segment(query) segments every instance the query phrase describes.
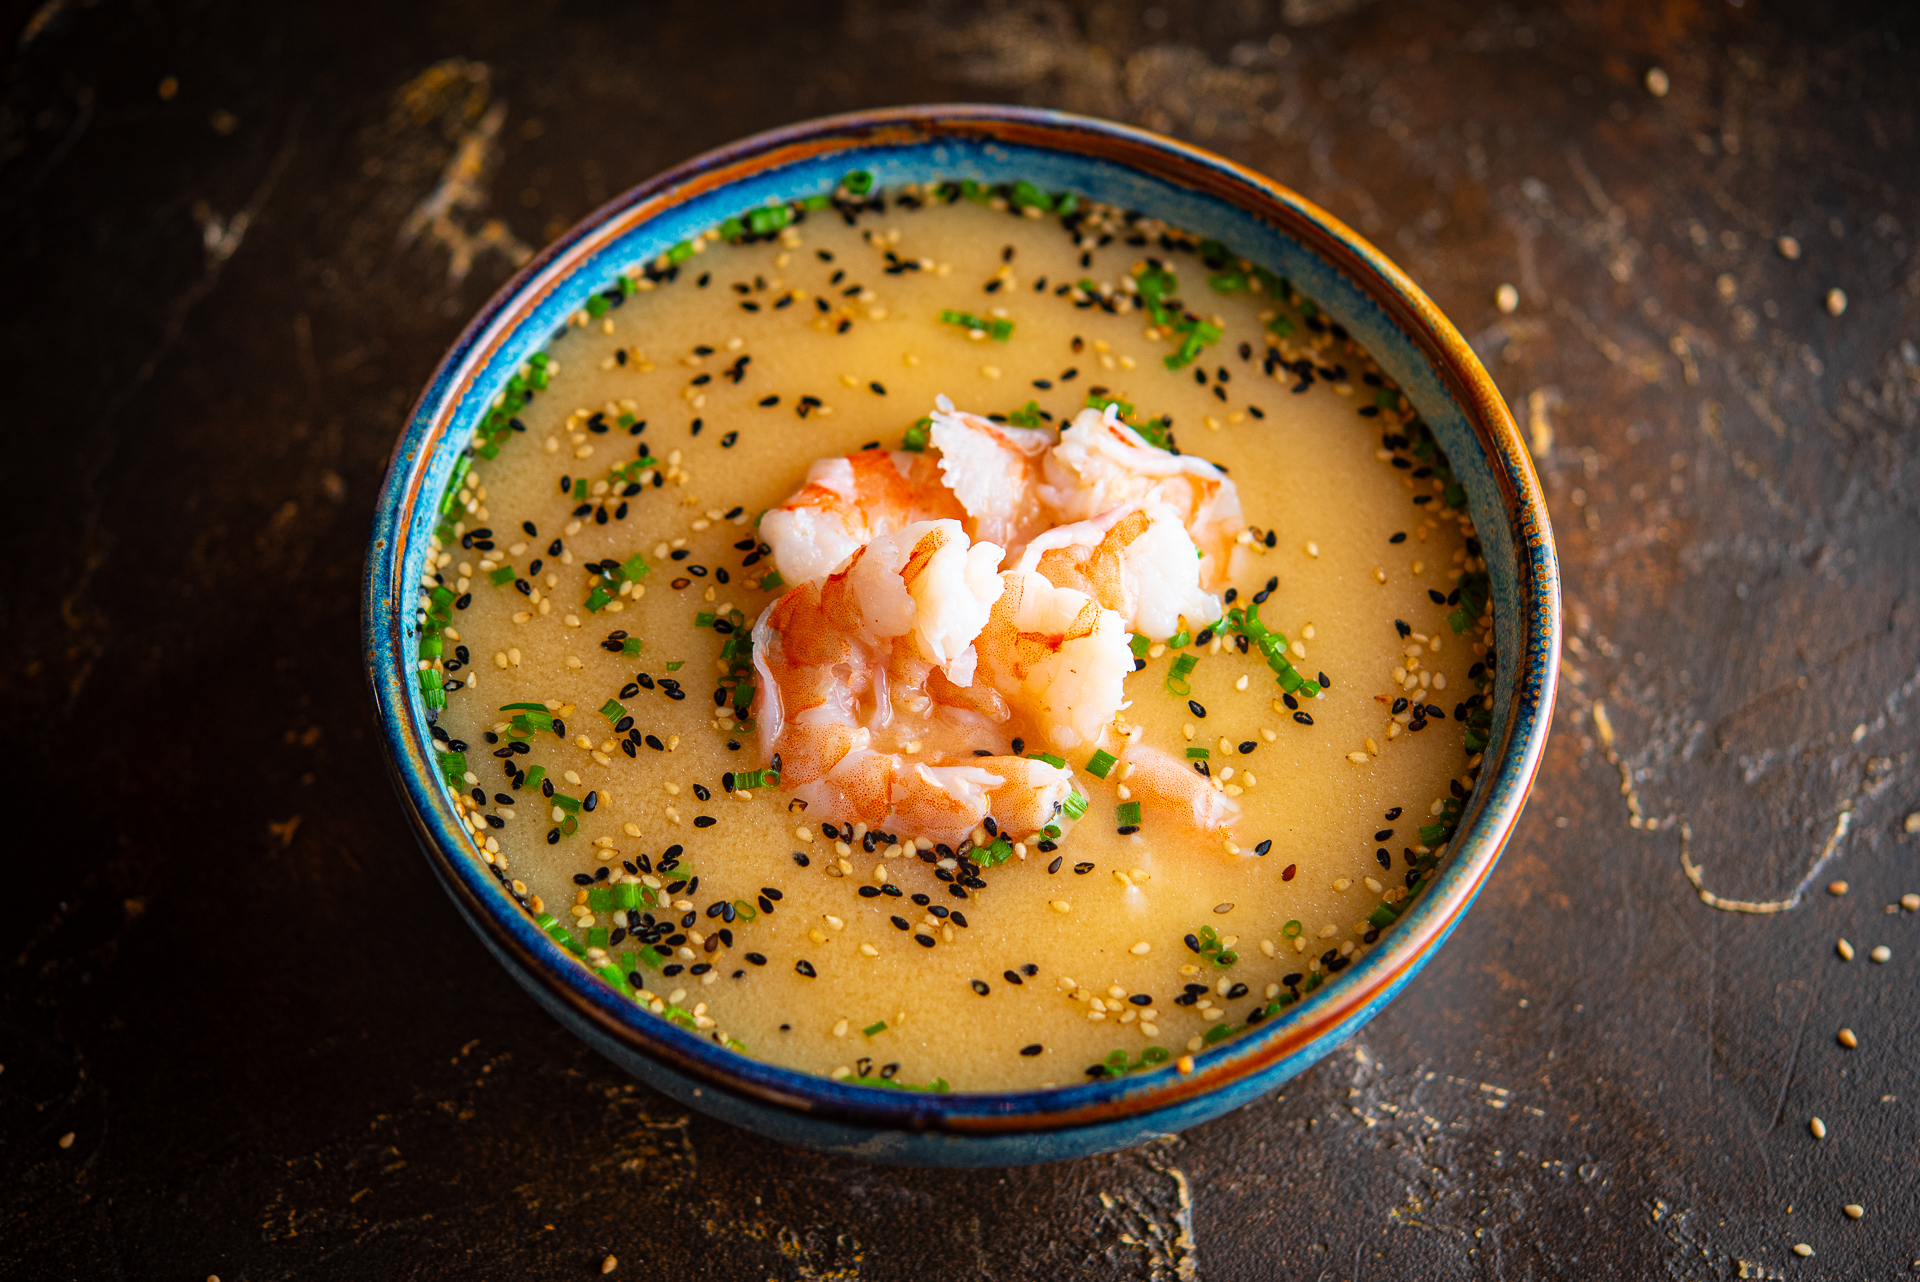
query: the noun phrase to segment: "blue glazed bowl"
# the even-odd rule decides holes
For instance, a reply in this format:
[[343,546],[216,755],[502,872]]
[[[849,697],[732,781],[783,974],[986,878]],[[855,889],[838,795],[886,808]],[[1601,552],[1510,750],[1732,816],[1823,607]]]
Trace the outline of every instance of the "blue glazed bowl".
[[[380,496],[365,578],[362,628],[366,667],[395,781],[432,868],[477,935],[524,988],[557,1019],[633,1076],[690,1107],[774,1139],[883,1162],[972,1168],[1032,1163],[1107,1152],[1195,1125],[1249,1102],[1324,1057],[1383,1007],[1447,939],[1485,881],[1520,814],[1548,737],[1561,633],[1560,579],[1543,494],[1502,397],[1457,330],[1395,265],[1338,221],[1281,185],[1203,150],[1124,126],[1058,113],[1002,107],[942,106],[885,110],[831,118],[760,135],[690,161],[641,185],[594,213],[522,270],[475,318],[435,372],[398,442]],[[460,454],[511,375],[620,271],[754,206],[826,192],[853,169],[870,171],[880,186],[965,177],[992,184],[1022,179],[1143,211],[1224,243],[1292,280],[1364,344],[1419,408],[1464,483],[1491,575],[1499,666],[1487,763],[1437,879],[1363,958],[1305,1001],[1196,1056],[1193,1072],[1158,1071],[1041,1092],[921,1094],[846,1085],[734,1054],[635,1007],[542,932],[484,867],[436,769],[424,703],[415,677],[417,591],[439,503]]]

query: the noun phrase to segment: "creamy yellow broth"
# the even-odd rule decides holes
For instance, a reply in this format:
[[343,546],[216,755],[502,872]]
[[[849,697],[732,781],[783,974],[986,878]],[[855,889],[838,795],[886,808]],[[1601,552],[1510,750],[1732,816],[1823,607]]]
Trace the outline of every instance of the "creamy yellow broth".
[[[479,849],[533,913],[548,913],[582,945],[618,923],[591,903],[580,876],[681,886],[653,915],[687,936],[662,969],[636,964],[631,936],[589,955],[593,964],[632,965],[640,1002],[746,1054],[809,1072],[978,1091],[1079,1083],[1113,1051],[1179,1068],[1213,1027],[1236,1028],[1367,947],[1383,896],[1402,895],[1438,807],[1474,782],[1457,707],[1486,685],[1490,622],[1477,609],[1457,634],[1444,599],[1475,561],[1466,519],[1394,433],[1420,436],[1358,345],[1309,324],[1312,306],[1262,290],[1215,293],[1195,252],[1163,248],[1158,224],[1110,225],[1107,243],[1081,245],[1061,223],[966,201],[863,213],[852,227],[835,211],[816,211],[772,241],[703,243],[666,283],[646,282],[603,316],[581,315],[550,347],[549,385],[515,416],[523,427],[461,482],[468,509],[434,560],[440,583],[460,595],[438,662],[450,687],[438,727],[466,751],[458,792]],[[1120,769],[1103,781],[1069,760],[1091,805],[1050,852],[1028,843],[960,900],[929,863],[828,838],[775,787],[729,796],[722,775],[761,769],[752,732],[713,702],[723,636],[694,622],[700,612],[756,618],[777,593],[759,584],[772,562],[754,555],[754,517],[800,488],[811,459],[900,443],[941,392],[962,409],[1005,415],[1032,401],[1061,427],[1096,390],[1137,407],[1136,419],[1170,415],[1178,446],[1229,468],[1251,529],[1234,561],[1238,606],[1277,578],[1260,618],[1290,639],[1294,666],[1331,687],[1288,710],[1268,664],[1220,636],[1195,647],[1190,702],[1165,687],[1174,654],[1158,650],[1127,682],[1126,722],[1175,756],[1195,747],[1242,808],[1230,842],[1180,829],[1151,811],[1137,834],[1118,833]],[[1064,282],[1121,288],[1152,257],[1177,273],[1183,303],[1224,330],[1190,367],[1165,368],[1180,336],[1155,331],[1138,305],[1111,311],[1053,291]],[[567,734],[533,733],[515,767],[542,766],[561,795],[595,802],[550,844],[558,815],[538,787],[514,788],[499,758],[515,702],[551,707]],[[640,556],[650,567],[636,588],[591,613],[592,563]],[[659,461],[632,497],[592,489],[645,448]],[[660,747],[622,751],[603,705],[615,697]],[[1330,372],[1297,392],[1293,370],[1262,371],[1269,345]],[[939,319],[950,309],[1014,323],[1006,341]],[[1414,731],[1391,708],[1410,691],[1444,713]],[[615,630],[644,643],[637,657],[606,648]],[[706,911],[721,900],[750,907],[729,925]],[[562,492],[563,477],[589,483],[584,501]],[[678,869],[656,870],[673,845],[685,848]],[[1222,967],[1203,927],[1236,959]],[[505,565],[524,588],[488,577]],[[704,950],[722,925],[733,943]]]

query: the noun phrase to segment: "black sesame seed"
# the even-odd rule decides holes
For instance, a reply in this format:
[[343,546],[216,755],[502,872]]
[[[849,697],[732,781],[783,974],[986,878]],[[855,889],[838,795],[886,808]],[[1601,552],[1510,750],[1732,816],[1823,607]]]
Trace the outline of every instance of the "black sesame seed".
[[1272,844],[1271,839],[1264,839],[1254,847],[1254,853],[1258,856],[1264,856],[1270,851]]
[[1044,1047],[1040,1044],[1030,1044],[1020,1049],[1019,1054],[1024,1057],[1035,1057],[1043,1053]]
[[798,973],[806,977],[812,978],[817,977],[817,973],[814,967],[809,961],[803,959],[796,962],[795,968]]
[[1312,717],[1306,711],[1295,711],[1292,718],[1298,723],[1303,725],[1310,726],[1314,724]]
[[983,981],[976,979],[970,980],[970,986],[976,994],[983,997],[988,996],[991,990],[988,984]]
[[1189,700],[1188,705],[1189,709],[1195,717],[1204,719],[1207,715],[1205,707],[1196,700]]
[[1049,863],[1048,870],[1048,874],[1057,874],[1064,860],[1064,856],[1059,856]]

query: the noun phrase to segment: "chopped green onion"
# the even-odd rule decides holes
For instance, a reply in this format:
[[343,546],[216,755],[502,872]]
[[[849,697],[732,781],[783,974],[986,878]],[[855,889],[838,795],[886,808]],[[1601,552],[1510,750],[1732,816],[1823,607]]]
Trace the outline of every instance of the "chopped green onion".
[[1027,758],[1041,761],[1056,768],[1065,768],[1066,764],[1065,759],[1050,753],[1038,752],[1026,754]]
[[1136,411],[1132,404],[1109,396],[1099,395],[1088,395],[1084,407],[1104,411],[1110,405],[1115,406],[1121,419],[1131,419]]
[[778,570],[774,570],[761,579],[761,589],[771,591],[785,586],[785,582]]
[[903,440],[903,449],[910,452],[924,452],[930,442],[931,417],[923,417],[906,431]]
[[607,886],[595,886],[588,889],[587,906],[593,912],[609,912],[614,909],[612,888]]
[[1375,908],[1369,915],[1368,920],[1369,924],[1376,929],[1382,929],[1391,924],[1397,919],[1398,913],[1390,904],[1382,903]]
[[489,572],[488,577],[491,583],[496,586],[502,586],[516,579],[516,573],[513,567],[503,565]]
[[1141,803],[1137,801],[1122,802],[1117,808],[1117,820],[1120,826],[1138,826],[1141,821]]
[[584,603],[584,608],[590,613],[596,613],[613,599],[613,594],[608,592],[602,586],[595,586]]
[[645,577],[650,572],[650,568],[640,553],[635,553],[620,565],[620,572],[624,578],[630,580],[638,580]]
[[680,264],[693,256],[695,250],[689,241],[682,241],[672,247],[667,254],[668,261],[672,264]]
[[643,639],[635,637],[624,638],[621,644],[621,651],[624,656],[636,656],[642,653],[644,645]]
[[969,312],[948,309],[940,311],[939,318],[941,322],[984,333],[996,341],[1008,341],[1015,327],[1012,321],[1001,318],[983,318]]
[[881,1020],[862,1029],[863,1035],[870,1037],[874,1036],[888,1028],[887,1021]]
[[524,702],[520,703],[512,703],[500,706],[499,711],[530,711],[547,712],[549,708],[543,703]]
[[1129,648],[1136,659],[1145,659],[1152,643],[1145,635],[1133,634],[1129,641]]
[[1191,636],[1188,630],[1183,628],[1167,641],[1168,647],[1172,649],[1183,649],[1191,643]]
[[1186,758],[1192,760],[1205,760],[1210,759],[1210,749],[1203,747],[1189,747],[1184,750]]
[[1210,1045],[1218,1043],[1237,1030],[1223,1023],[1212,1025],[1203,1035],[1205,1042]]
[[1433,847],[1446,838],[1446,828],[1441,824],[1430,824],[1421,826],[1419,833],[1421,844]]
[[1097,750],[1087,763],[1085,769],[1090,773],[1102,779],[1107,778],[1117,761],[1116,757],[1104,750]]
[[750,923],[756,920],[758,914],[756,908],[743,899],[736,899],[732,905],[737,917]]
[[1197,666],[1198,656],[1191,654],[1184,654],[1176,658],[1165,681],[1165,688],[1178,696],[1185,697],[1191,694],[1191,686],[1187,679]]
[[622,704],[614,699],[609,699],[600,710],[601,715],[611,723],[616,723],[624,717],[629,715],[629,710]]
[[1077,820],[1083,817],[1090,803],[1090,799],[1078,789],[1077,784],[1070,795],[1062,804],[1062,808],[1069,818]]
[[1300,937],[1304,929],[1303,925],[1298,919],[1291,919],[1285,923],[1282,929],[1283,937],[1291,939]]
[[716,619],[716,614],[709,612],[698,612],[695,617],[694,626],[701,628],[711,628]]
[[577,799],[565,794],[555,792],[553,797],[549,799],[554,806],[572,814],[577,814],[581,808],[581,802]]
[[872,188],[874,180],[870,172],[862,170],[856,170],[844,175],[841,186],[850,193],[856,195],[863,195],[868,193]]
[[747,216],[746,222],[749,231],[757,235],[765,235],[782,229],[791,221],[792,211],[784,205],[753,210]]
[[1031,183],[1024,180],[1015,181],[1010,198],[1013,205],[1019,209],[1036,208],[1045,213],[1053,211],[1054,201]]
[[664,666],[668,672],[674,672],[683,667],[686,661],[682,660],[668,661]]
[[524,779],[524,786],[537,790],[547,773],[545,766],[537,765],[526,772]]
[[610,888],[612,908],[620,910],[634,909],[640,907],[640,891],[645,888],[638,882],[620,882]]

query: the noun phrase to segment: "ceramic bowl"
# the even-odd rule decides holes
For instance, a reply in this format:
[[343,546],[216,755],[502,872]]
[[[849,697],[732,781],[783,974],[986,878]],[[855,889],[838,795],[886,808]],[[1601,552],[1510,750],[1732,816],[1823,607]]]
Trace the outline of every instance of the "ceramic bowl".
[[[380,496],[365,578],[363,632],[366,667],[394,780],[431,866],[474,931],[520,985],[563,1024],[638,1079],[692,1108],[774,1139],[883,1162],[951,1166],[998,1166],[1072,1158],[1121,1148],[1211,1119],[1253,1100],[1327,1055],[1389,1002],[1448,938],[1488,876],[1520,814],[1548,735],[1561,631],[1559,576],[1543,494],[1503,398],[1458,331],[1398,268],[1344,225],[1282,185],[1204,150],[1120,125],[1052,112],[988,106],[935,106],[863,112],[780,129],[710,152],[656,177],[599,209],[527,265],[475,318],[435,372],[400,436]],[[459,455],[511,374],[619,272],[749,208],[829,191],[850,170],[868,170],[882,187],[933,179],[1022,180],[1141,210],[1222,242],[1292,280],[1369,349],[1420,409],[1463,481],[1491,574],[1499,667],[1488,761],[1437,880],[1359,961],[1303,1002],[1197,1056],[1193,1072],[1161,1071],[1049,1090],[934,1095],[848,1086],[736,1054],[637,1009],[540,930],[482,864],[437,772],[415,668],[417,590],[440,499]]]

